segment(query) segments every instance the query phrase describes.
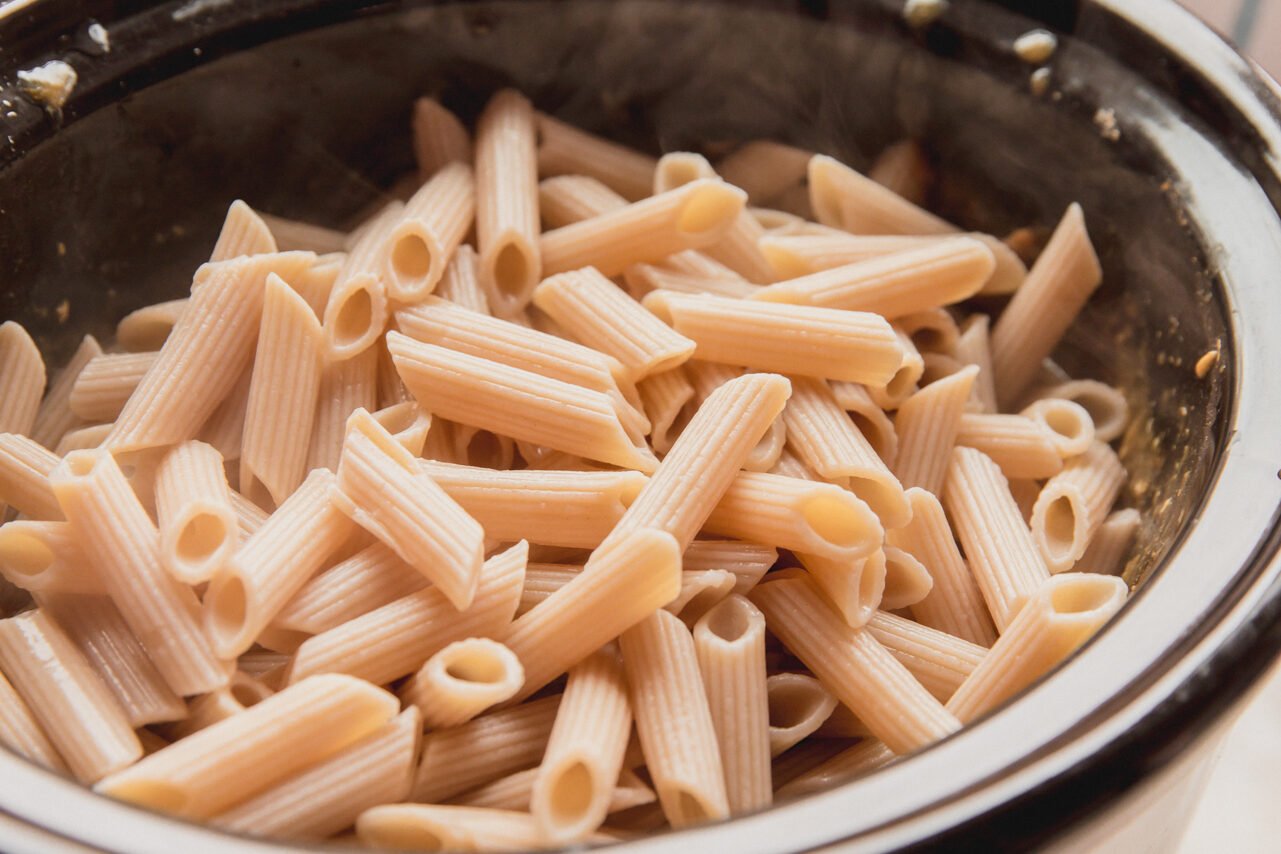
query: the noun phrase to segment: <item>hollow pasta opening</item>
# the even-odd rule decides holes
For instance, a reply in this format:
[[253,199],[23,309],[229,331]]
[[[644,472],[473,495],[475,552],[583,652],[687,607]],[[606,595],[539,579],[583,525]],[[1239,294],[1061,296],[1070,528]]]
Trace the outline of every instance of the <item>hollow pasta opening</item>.
[[237,575],[228,574],[219,579],[211,586],[206,595],[207,612],[212,619],[214,632],[223,637],[235,637],[244,626],[248,607],[248,594],[243,580]]
[[23,532],[0,529],[0,560],[7,570],[26,576],[34,576],[46,571],[54,563],[56,556],[50,547],[38,537]]
[[508,672],[505,664],[499,657],[480,650],[469,650],[445,664],[444,672],[449,677],[459,681],[484,684],[494,684],[503,681]]
[[524,253],[516,243],[508,242],[498,253],[494,260],[493,273],[494,283],[500,293],[513,298],[522,297],[530,272],[528,261]]
[[407,234],[401,236],[394,244],[391,255],[391,263],[397,274],[404,279],[414,280],[426,278],[431,270],[434,258],[431,248],[421,236],[416,234]]
[[745,600],[735,598],[723,601],[710,611],[706,625],[708,630],[718,638],[728,643],[733,643],[747,634],[751,627],[751,613]]
[[558,825],[568,825],[580,821],[590,808],[594,799],[595,785],[591,770],[584,762],[576,760],[566,767],[557,770],[550,786],[550,795],[548,803],[553,821]]
[[336,317],[334,328],[335,342],[340,345],[353,345],[367,334],[373,322],[373,299],[367,288],[361,287],[350,292],[339,307]]
[[855,506],[851,506],[846,495],[824,494],[820,493],[808,498],[800,508],[800,514],[806,523],[820,539],[839,547],[849,548],[867,540],[874,533],[868,529],[867,521]]
[[221,516],[207,512],[199,512],[192,516],[181,529],[176,546],[176,555],[180,561],[192,564],[199,564],[205,562],[226,542],[228,534],[228,526]]
[[122,781],[113,785],[108,793],[113,797],[168,813],[179,813],[185,806],[188,800],[186,794],[177,786],[163,781],[145,778]]
[[76,477],[87,477],[94,471],[99,459],[99,454],[88,451],[72,453],[65,458],[70,474]]
[[702,823],[710,819],[712,815],[699,797],[685,789],[680,789],[676,794],[671,821],[673,826],[677,827]]
[[737,197],[725,186],[710,184],[692,193],[681,210],[676,223],[677,230],[685,234],[694,235],[709,231],[719,226],[732,216],[738,208]]
[[1069,495],[1059,495],[1050,502],[1046,509],[1043,528],[1047,549],[1057,558],[1066,559],[1071,552],[1076,539],[1077,516],[1075,504]]
[[769,686],[768,694],[769,726],[776,729],[789,730],[807,724],[816,713],[821,703],[822,695],[817,692],[813,684],[799,680],[783,680],[775,679]]
[[1086,575],[1069,574],[1061,577],[1066,581],[1053,586],[1050,596],[1050,604],[1057,614],[1065,615],[1087,613],[1103,608],[1121,593],[1114,577],[1093,577]]

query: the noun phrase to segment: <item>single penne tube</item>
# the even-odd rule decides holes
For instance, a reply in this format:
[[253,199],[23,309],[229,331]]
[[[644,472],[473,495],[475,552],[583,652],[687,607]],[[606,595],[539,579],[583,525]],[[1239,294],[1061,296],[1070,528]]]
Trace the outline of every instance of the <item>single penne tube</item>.
[[72,429],[65,432],[57,443],[54,451],[55,455],[62,457],[74,450],[80,450],[93,449],[99,447],[109,434],[113,426],[112,424],[96,424]]
[[[252,381],[253,367],[251,362],[241,374],[230,391],[199,430],[196,437],[218,450],[225,462],[238,461],[243,448],[244,426],[248,408],[250,386]],[[237,465],[229,472],[229,476],[238,478],[240,469]]]
[[1101,442],[1094,442],[1085,453],[1067,460],[1062,471],[1049,479],[1041,491],[1034,506],[1030,523],[1033,536],[1042,557],[1052,573],[1062,572],[1072,568],[1081,557],[1111,509],[1126,479],[1126,471],[1113,449]]
[[1052,431],[1039,421],[1020,415],[965,413],[961,417],[955,444],[980,451],[997,463],[1006,477],[1013,480],[1049,478],[1062,470],[1064,462],[1057,445],[1058,439]]
[[892,466],[897,462],[898,440],[894,424],[890,417],[873,399],[867,388],[861,384],[831,381],[829,386],[841,409],[845,410],[865,438],[887,466]]
[[377,406],[382,408],[405,402],[412,402],[413,398],[405,387],[399,376],[390,354],[386,346],[372,348],[378,351],[378,366],[376,374],[377,395]]
[[1106,575],[1121,575],[1127,561],[1141,525],[1142,517],[1137,509],[1127,508],[1111,513],[1098,528],[1081,558],[1074,566],[1074,570]]
[[329,293],[322,316],[322,328],[327,359],[331,361],[350,358],[373,346],[385,329],[390,315],[390,309],[384,276],[384,245],[391,231],[399,223],[403,210],[403,203],[393,202],[382,209],[348,236],[349,247]]
[[310,579],[275,617],[273,624],[281,628],[313,634],[318,634],[425,588],[429,583],[426,578],[383,543],[375,542]]
[[965,321],[960,330],[953,355],[962,363],[976,366],[980,369],[971,391],[970,409],[980,413],[996,413],[998,409],[989,342],[989,330],[990,320],[987,315],[973,314]]
[[744,471],[737,476],[704,524],[703,531],[821,556],[836,560],[852,560],[866,556],[879,547],[884,537],[882,525],[867,504],[846,490],[831,484],[769,474]]
[[869,313],[800,306],[768,305],[707,295],[690,295],[658,290],[645,297],[644,306],[696,344],[698,359],[764,370],[860,382],[884,383],[892,379],[902,362],[903,352],[896,335],[884,319]]
[[0,526],[0,574],[13,585],[33,593],[77,593],[89,595],[103,595],[106,587],[90,564],[77,534],[68,523],[61,521],[14,520]]
[[656,195],[700,179],[718,177],[716,171],[705,157],[694,152],[676,151],[663,154],[658,160],[654,169],[652,194]]
[[372,419],[380,425],[391,437],[398,444],[416,458],[421,456],[426,444],[426,439],[431,427],[431,415],[412,402],[405,402],[386,407],[370,414]]
[[353,530],[352,522],[330,501],[336,484],[334,474],[318,468],[312,472],[298,489],[243,543],[229,562],[213,577],[203,599],[205,629],[220,657],[229,660],[248,650],[259,635],[300,588],[347,539]]
[[767,582],[754,589],[749,597],[763,611],[770,631],[818,677],[824,686],[859,717],[877,737],[896,753],[908,753],[955,731],[960,725],[890,652],[866,630],[851,628],[827,603],[812,582],[802,575]]
[[117,418],[145,375],[157,361],[158,354],[154,352],[136,353],[109,353],[96,356],[81,370],[69,394],[68,405],[75,416],[86,421],[109,422]]
[[730,816],[721,754],[693,639],[689,629],[677,617],[659,610],[623,633],[620,639],[633,711],[645,761],[663,811],[672,826],[678,828]]
[[1051,432],[1056,449],[1064,459],[1085,453],[1095,440],[1093,424],[1087,411],[1082,406],[1067,400],[1055,398],[1043,398],[1030,404],[1019,413],[1039,423]]
[[124,352],[134,353],[159,351],[168,338],[174,327],[189,304],[189,298],[182,298],[145,306],[130,313],[120,320],[116,327],[116,343]]
[[46,368],[38,347],[24,328],[13,320],[0,324],[0,433],[30,434],[38,413],[46,382]]
[[229,208],[210,258],[212,262],[224,261],[239,257],[273,253],[277,251],[276,242],[266,223],[243,200],[234,200]]
[[417,465],[483,527],[486,535],[500,541],[528,540],[536,543],[574,548],[595,548],[613,528],[648,480],[642,473],[631,471],[503,471],[422,460]]
[[877,313],[890,319],[932,308],[959,302],[977,293],[991,275],[994,265],[992,251],[982,242],[969,237],[953,237],[772,284],[755,292],[750,299]]
[[988,653],[948,701],[948,708],[960,721],[969,722],[991,710],[1028,686],[1068,657],[1098,631],[1124,605],[1129,587],[1117,577],[1082,573],[1071,573],[1048,578],[1028,600]]
[[545,264],[540,260],[538,174],[534,112],[528,100],[512,89],[499,91],[492,97],[478,121],[475,142],[476,190],[476,229],[480,262],[480,278],[492,309],[499,315],[512,316],[523,310]]
[[187,711],[182,699],[169,687],[113,602],[105,596],[42,594],[38,596],[41,610],[57,622],[110,691],[131,726],[135,729],[149,724],[177,720],[185,716]]
[[735,576],[726,570],[714,569],[681,573],[681,589],[676,599],[664,606],[665,610],[679,617],[688,625],[692,627],[706,612],[732,593],[736,582]]
[[743,209],[746,197],[742,191],[722,182],[704,179],[587,220],[565,226],[543,234],[539,241],[544,273],[549,275],[590,266],[607,276],[617,275],[633,264],[658,261],[683,250],[704,248],[721,241]]
[[917,391],[924,376],[925,366],[924,357],[916,348],[909,336],[896,326],[894,330],[902,355],[898,368],[888,382],[883,385],[868,385],[867,390],[872,400],[883,410],[896,410],[913,394]]
[[987,649],[964,640],[880,610],[866,624],[865,630],[905,666],[921,685],[941,702],[945,702],[985,657]]
[[581,175],[593,178],[629,200],[635,201],[650,196],[656,162],[655,158],[572,126],[540,112],[537,116],[538,130],[538,170],[542,176]]
[[852,560],[837,560],[804,553],[795,553],[795,557],[808,572],[815,583],[848,625],[855,627],[863,626],[881,604],[887,582],[887,563],[885,550],[879,548],[865,557]]
[[240,461],[240,492],[264,505],[279,506],[296,490],[307,474],[307,444],[311,435],[324,362],[322,332],[318,319],[303,299],[276,275],[267,276],[261,324],[248,399]]
[[815,677],[800,673],[784,672],[770,675],[766,681],[768,713],[767,737],[770,756],[779,756],[818,730],[834,711],[839,702]]
[[[513,773],[450,800],[452,804],[521,811],[530,809],[532,790],[542,766]],[[609,797],[607,808],[608,813],[615,813],[643,805],[656,803],[656,797],[652,789],[634,772],[625,767],[620,773],[618,781]],[[630,751],[624,764],[631,760]]]
[[419,467],[418,461],[364,410],[357,410],[350,418],[332,500],[337,508],[388,546],[432,582],[459,610],[467,609],[475,593],[483,561],[483,531],[480,524],[436,483],[430,473]]
[[104,450],[72,452],[50,476],[51,486],[73,532],[78,535],[108,593],[170,687],[180,695],[204,693],[227,683],[227,670],[218,660],[200,625],[199,602],[193,592],[164,571],[160,557],[159,534],[112,455]]
[[695,342],[685,337],[651,313],[593,268],[588,267],[547,277],[534,291],[533,302],[572,336],[585,345],[614,357],[627,368],[631,379],[639,380],[649,375],[673,369],[688,360],[694,352]]
[[682,558],[684,571],[694,571],[721,569],[731,572],[736,578],[734,593],[745,595],[778,560],[778,552],[774,547],[751,543],[727,540],[696,540],[688,546]]
[[544,754],[563,697],[558,694],[489,713],[457,727],[431,732],[424,738],[421,758],[410,795],[411,800],[429,803],[439,803],[514,772],[537,765]]
[[452,642],[470,637],[497,637],[510,624],[519,602],[529,546],[522,542],[488,559],[482,569],[476,594],[469,609],[459,612],[438,588],[427,587],[312,636],[299,647],[291,667],[290,682],[295,682],[315,673],[341,672],[383,685],[415,671],[432,655]]
[[899,442],[894,471],[904,488],[919,487],[933,493],[941,492],[965,407],[978,373],[978,368],[970,366],[957,373],[926,386],[911,396],[899,407],[895,420],[895,430]]
[[490,314],[488,299],[479,280],[478,257],[476,251],[469,244],[462,244],[457,247],[445,268],[444,273],[435,290],[436,295],[462,308],[485,315]]
[[91,783],[136,761],[142,754],[142,748],[128,720],[112,695],[68,636],[46,613],[36,610],[0,621],[0,667],[74,776],[82,783]]
[[401,687],[399,694],[404,704],[416,706],[422,714],[424,725],[429,729],[444,729],[461,725],[490,707],[510,699],[524,682],[523,668],[514,654],[501,644],[487,638],[468,638],[450,644],[431,656],[419,671]]
[[829,758],[796,777],[777,790],[775,794],[777,800],[789,800],[833,788],[841,783],[889,764],[895,759],[895,753],[884,744],[874,739],[866,739]]
[[256,705],[178,741],[98,783],[96,792],[193,820],[210,818],[356,743],[391,720],[400,709],[395,697],[379,688],[348,676],[332,674],[313,677],[284,689]]
[[47,479],[61,460],[44,447],[26,436],[10,433],[0,433],[0,506],[7,504],[31,519],[44,520],[61,520],[63,515]]
[[266,838],[319,840],[327,838],[351,826],[362,812],[378,805],[402,801],[408,796],[422,731],[421,719],[416,709],[411,707],[355,743],[251,798],[213,817],[209,822],[222,830]]
[[47,735],[34,714],[6,677],[0,672],[0,744],[22,757],[49,770],[63,772],[67,771],[67,766]]
[[829,386],[820,379],[797,377],[792,380],[793,394],[783,414],[789,444],[812,471],[826,479],[848,484],[848,488],[875,512],[886,529],[903,526],[911,518],[902,485],[880,458],[854,422],[838,404]]
[[656,453],[665,454],[688,422],[689,407],[695,396],[695,391],[681,366],[669,370],[652,374],[637,385],[645,414],[651,425],[649,439]]
[[421,97],[414,102],[411,124],[413,147],[420,182],[426,182],[441,169],[452,163],[470,163],[472,159],[472,146],[469,134],[455,114],[443,106],[435,98]]
[[1028,597],[1035,592],[1050,574],[1011,494],[1006,479],[995,462],[981,452],[970,448],[958,448],[954,451],[943,502],[998,632],[1003,632]]
[[959,335],[959,328],[955,320],[947,309],[936,307],[896,318],[895,326],[909,336],[918,350],[924,353],[935,353],[948,356],[954,352]]
[[164,454],[156,473],[155,488],[162,565],[177,579],[189,585],[209,580],[231,556],[239,544],[238,526],[227,483],[221,455],[210,445],[193,440],[176,445]]
[[279,251],[289,251],[293,250],[310,251],[320,254],[340,252],[345,249],[345,236],[343,232],[308,222],[269,214],[259,211],[258,216],[270,231]]
[[941,504],[935,495],[920,488],[910,488],[906,493],[912,512],[912,520],[907,526],[887,532],[886,544],[910,554],[927,568],[933,583],[930,592],[921,600],[911,606],[912,616],[918,623],[988,648],[996,640],[996,632],[978,586],[958,548]]
[[362,813],[356,821],[357,836],[362,843],[379,848],[402,848],[423,851],[477,852],[519,852],[537,849],[544,843],[536,820],[528,813],[467,806],[406,803],[375,806]]
[[172,741],[176,741],[242,712],[272,695],[274,691],[258,680],[238,671],[233,674],[228,685],[215,691],[193,698],[187,706],[187,717],[164,728],[164,735]]
[[813,153],[802,149],[770,140],[756,140],[747,142],[720,160],[716,170],[729,182],[745,190],[754,204],[766,204],[791,189],[802,184],[806,180],[807,168]]
[[465,163],[453,162],[442,167],[407,201],[400,220],[387,237],[385,247],[388,295],[401,302],[416,302],[433,291],[443,275],[450,258],[473,224],[476,201],[476,187],[471,167]]
[[1068,400],[1081,406],[1087,411],[1094,426],[1094,438],[1102,442],[1111,442],[1120,437],[1129,421],[1129,408],[1125,395],[1117,388],[1095,380],[1083,379],[1064,382],[1037,389],[1033,394],[1038,399],[1050,398]]
[[544,754],[532,785],[527,805],[545,840],[560,845],[585,839],[603,823],[617,789],[632,726],[632,713],[623,669],[615,649],[608,647],[591,655],[571,669]]
[[1050,355],[1066,330],[1102,280],[1102,270],[1086,229],[1083,212],[1079,204],[1073,203],[1068,209],[1022,285],[1000,316],[991,333],[991,350],[998,400],[1004,408],[1017,401],[1032,381],[1043,359]]
[[701,253],[690,251],[671,256],[663,264],[633,264],[622,273],[629,292],[635,299],[642,299],[652,291],[661,290],[689,294],[706,294],[734,298],[746,298],[761,288],[735,276],[710,275],[703,272],[690,272],[674,268],[670,262],[681,255],[697,255]]
[[346,431],[347,420],[354,411],[362,408],[372,412],[377,409],[377,372],[379,347],[372,347],[349,359],[328,362],[323,365],[318,386],[316,408],[307,449],[306,470],[324,467],[336,472]]
[[833,229],[800,233],[766,233],[761,239],[759,248],[773,269],[776,279],[792,279],[905,250],[919,248],[944,238],[925,236],[879,235],[854,235]]
[[627,206],[628,200],[596,179],[585,175],[567,174],[544,179],[539,185],[540,215],[545,229],[550,230],[594,217]]
[[882,609],[890,611],[908,608],[927,597],[932,588],[932,579],[927,568],[911,554],[902,550],[887,546],[883,549],[885,570],[885,576],[880,605]]
[[614,400],[604,393],[429,344],[393,332],[388,334],[387,342],[400,376],[417,399],[430,402],[430,411],[437,416],[535,444],[642,471],[653,471],[657,462],[640,435],[630,435],[621,420]]
[[[310,307],[318,319],[322,320],[331,295],[347,260],[347,253],[343,251],[336,251],[328,254],[320,255],[304,270],[287,283]],[[345,235],[338,235],[345,240]]]
[[267,276],[273,273],[286,281],[309,265],[315,256],[310,253],[291,252],[245,257],[202,267],[197,273],[189,302],[154,362],[123,409],[105,445],[114,451],[131,451],[172,444],[192,438],[232,390],[245,368],[251,363],[260,325]]
[[54,449],[66,433],[83,425],[83,421],[70,409],[70,396],[79,375],[90,361],[103,353],[100,345],[92,335],[86,335],[68,361],[51,381],[48,390],[40,404],[30,430],[30,438],[47,448]]
[[735,594],[714,606],[694,626],[692,636],[723,767],[728,808],[732,816],[769,806],[773,797],[770,773],[771,733],[765,654],[765,619],[746,598]]

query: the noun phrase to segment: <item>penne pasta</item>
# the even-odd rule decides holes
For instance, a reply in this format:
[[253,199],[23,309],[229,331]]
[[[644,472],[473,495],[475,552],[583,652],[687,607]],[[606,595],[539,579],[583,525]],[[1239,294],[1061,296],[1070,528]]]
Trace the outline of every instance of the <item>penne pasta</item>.
[[568,174],[544,179],[539,185],[540,214],[544,227],[549,230],[585,220],[627,206],[628,200],[594,178],[583,175]]
[[873,399],[867,388],[860,384],[832,381],[829,386],[841,409],[845,410],[858,429],[886,465],[891,467],[897,462],[898,440],[894,424],[888,415]]
[[896,410],[913,394],[917,391],[924,376],[925,366],[924,358],[915,347],[910,337],[897,327],[894,331],[901,349],[902,355],[898,368],[888,382],[883,385],[867,385],[868,394],[875,404],[884,410]]
[[307,222],[272,215],[259,211],[258,215],[270,232],[279,251],[311,251],[319,255],[343,251],[345,247],[345,233]]
[[702,272],[691,272],[674,268],[672,261],[682,255],[699,255],[691,251],[671,256],[662,264],[635,264],[628,267],[622,273],[629,292],[635,299],[643,299],[649,292],[660,290],[688,294],[706,294],[734,298],[745,298],[760,290],[759,286],[751,284],[737,276],[730,277]]
[[970,410],[981,413],[996,413],[998,409],[989,343],[989,317],[983,314],[973,314],[962,324],[953,355],[962,363],[977,366],[979,371],[971,391]]
[[899,442],[894,471],[901,484],[906,488],[919,487],[933,493],[942,491],[953,447],[960,429],[962,415],[979,370],[971,365],[960,372],[931,384],[911,396],[899,407],[895,422],[895,431]]
[[67,766],[31,710],[6,677],[0,672],[0,744],[22,757],[51,771],[67,771]]
[[883,550],[882,560],[885,567],[885,578],[882,591],[880,606],[883,610],[892,611],[908,608],[927,597],[932,588],[932,579],[928,570],[911,554],[887,545]]
[[784,672],[771,675],[766,681],[768,713],[767,741],[770,755],[777,756],[789,750],[819,729],[838,705],[836,698],[824,688],[816,678],[800,673]]
[[841,783],[889,764],[896,758],[894,752],[881,742],[874,739],[867,739],[843,751],[799,775],[775,792],[777,800],[789,800],[833,788]]
[[836,560],[803,553],[795,553],[795,557],[808,572],[816,584],[849,626],[856,627],[864,625],[881,603],[887,584],[887,566],[885,550],[878,548],[866,557],[852,560]]
[[162,348],[190,301],[188,297],[143,306],[127,315],[117,324],[115,341],[120,348],[129,353],[157,352]]
[[89,563],[80,541],[68,523],[60,521],[15,520],[0,526],[0,573],[10,584],[33,593],[79,593],[102,596],[106,592],[102,581]]
[[229,260],[239,257],[275,253],[277,248],[274,238],[264,221],[243,201],[235,200],[230,206],[214,248],[210,256],[211,263]]
[[407,681],[399,692],[403,703],[418,707],[427,729],[445,729],[461,725],[490,707],[510,699],[524,682],[523,668],[514,654],[502,644],[483,638],[468,638],[450,644],[432,655],[414,677]]
[[875,614],[866,625],[865,630],[906,667],[909,672],[933,695],[944,703],[985,657],[988,649],[887,612],[882,611]]
[[734,593],[745,595],[779,559],[776,548],[751,543],[722,540],[696,540],[688,546],[682,558],[684,571],[702,571],[720,568],[735,575]]
[[1072,568],[1081,557],[1111,509],[1126,479],[1126,472],[1115,452],[1103,442],[1095,442],[1082,454],[1066,461],[1063,471],[1048,480],[1036,500],[1030,522],[1033,537],[1042,557],[1052,573],[1063,572]]
[[1072,380],[1043,388],[1033,394],[1039,399],[1051,398],[1071,401],[1083,407],[1089,415],[1094,428],[1095,439],[1102,442],[1111,442],[1120,437],[1129,419],[1129,407],[1124,395],[1119,389],[1095,380]]
[[663,154],[658,160],[654,169],[652,194],[657,195],[700,179],[719,177],[715,170],[704,156],[692,152],[677,151]]
[[656,162],[654,158],[567,124],[540,112],[537,116],[538,132],[538,170],[542,176],[581,175],[593,178],[629,200],[643,199],[650,194]]
[[111,422],[118,417],[143,378],[156,362],[157,352],[102,354],[93,358],[80,372],[69,395],[68,404],[74,416],[86,421]]
[[[224,462],[238,461],[242,453],[245,421],[248,408],[250,387],[253,374],[252,362],[242,373],[224,400],[218,406],[198,432],[197,438],[212,446],[223,456]],[[239,465],[229,469],[229,477],[239,477]]]
[[177,580],[194,585],[208,580],[229,560],[239,543],[236,513],[231,501],[221,455],[208,444],[192,440],[175,446],[165,453],[156,472],[155,490],[162,566]]
[[349,359],[328,362],[323,365],[317,391],[317,402],[307,449],[306,469],[327,468],[332,471],[337,471],[348,419],[358,408],[373,412],[378,409],[377,376],[379,347],[373,347]]
[[486,288],[490,307],[501,316],[514,316],[524,308],[546,265],[541,258],[536,130],[534,112],[528,100],[514,90],[506,89],[492,96],[478,122],[475,143],[476,188],[476,227],[480,264],[480,281]]
[[1059,452],[1055,434],[1041,423],[1024,415],[962,414],[956,440],[957,445],[980,451],[996,462],[1005,476],[1013,480],[1049,478],[1063,469],[1063,459]]
[[276,616],[273,622],[276,627],[313,634],[318,634],[425,588],[429,583],[423,575],[408,564],[388,546],[380,542],[376,542],[315,576],[304,585]]
[[1142,517],[1137,509],[1128,508],[1112,512],[1104,521],[1095,533],[1081,558],[1074,566],[1074,570],[1105,575],[1118,575],[1122,574],[1141,525]]
[[745,190],[753,204],[766,204],[776,199],[787,191],[802,184],[806,179],[808,165],[812,154],[799,148],[769,140],[753,140],[745,143],[719,161],[717,170],[726,181]]
[[491,313],[485,291],[479,281],[478,258],[475,250],[469,244],[461,244],[455,250],[435,291],[436,295],[462,308],[486,315]]
[[46,384],[46,368],[38,347],[24,328],[16,322],[7,321],[0,325],[0,432],[28,435],[32,432]]
[[471,167],[464,162],[451,162],[441,168],[407,201],[400,220],[387,237],[385,246],[387,291],[390,297],[403,303],[416,302],[431,293],[443,276],[449,260],[472,226],[475,212],[476,189]]
[[999,633],[1004,631],[1028,597],[1040,587],[1049,573],[1008,487],[1008,483],[994,461],[980,452],[969,448],[957,448],[954,452],[947,480],[944,502],[958,538]]
[[79,346],[53,380],[38,409],[30,431],[30,438],[49,449],[54,449],[65,434],[74,429],[84,426],[83,421],[70,409],[70,396],[80,374],[91,361],[102,354],[102,349],[93,335],[86,335]]
[[366,810],[356,821],[357,835],[360,841],[370,846],[381,848],[411,849],[419,851],[483,852],[520,852],[538,848],[542,840],[535,819],[527,813],[466,806],[413,804],[386,804]]
[[435,174],[451,163],[470,163],[472,159],[472,149],[470,136],[458,118],[434,98],[422,97],[414,102],[411,124],[413,147],[420,182],[425,183]]
[[652,374],[637,385],[645,414],[651,425],[649,437],[651,445],[657,454],[664,454],[670,449],[676,438],[688,423],[689,407],[695,396],[695,390],[680,366],[669,370]]
[[113,426],[112,424],[97,424],[68,430],[57,443],[54,452],[56,456],[62,457],[74,450],[90,450],[99,447],[109,434]]
[[349,248],[328,295],[322,317],[322,326],[327,361],[337,361],[353,357],[374,345],[385,330],[391,312],[383,274],[385,242],[403,215],[403,203],[392,202],[348,236]]
[[1085,453],[1094,441],[1094,426],[1087,411],[1077,404],[1067,400],[1054,398],[1045,398],[1035,401],[1023,409],[1021,414],[1039,423],[1051,432],[1054,445],[1060,456],[1065,459]]

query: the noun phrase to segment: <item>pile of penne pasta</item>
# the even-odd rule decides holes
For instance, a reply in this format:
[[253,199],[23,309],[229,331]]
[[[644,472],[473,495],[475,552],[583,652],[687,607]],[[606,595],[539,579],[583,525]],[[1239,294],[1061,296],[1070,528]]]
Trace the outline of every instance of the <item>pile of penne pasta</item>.
[[[611,840],[738,815],[842,781],[944,737],[1022,690],[1080,646],[1127,598],[1120,574],[1140,522],[1135,510],[1112,511],[1126,474],[1111,446],[1128,422],[1124,397],[1095,379],[1070,379],[1046,359],[1102,278],[1080,208],[1072,205],[1028,269],[1028,229],[1007,241],[962,231],[918,206],[926,181],[918,148],[894,145],[865,177],[831,158],[764,141],[748,143],[713,165],[695,153],[648,157],[540,114],[515,91],[494,95],[471,132],[434,99],[416,103],[412,128],[420,172],[402,195],[347,234],[231,206],[209,262],[196,272],[189,296],[127,315],[107,351],[89,336],[48,386],[40,351],[17,323],[0,326],[1,574],[28,594],[0,623],[0,739],[12,750],[116,798],[240,833],[301,840],[353,834],[370,846],[504,851]],[[1008,299],[996,319],[958,307],[974,295]]]

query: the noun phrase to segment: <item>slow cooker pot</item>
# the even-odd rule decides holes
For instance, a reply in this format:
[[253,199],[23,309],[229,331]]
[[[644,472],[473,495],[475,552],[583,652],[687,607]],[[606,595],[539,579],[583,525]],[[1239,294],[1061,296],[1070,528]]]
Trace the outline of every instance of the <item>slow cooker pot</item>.
[[[1126,574],[1139,590],[1114,623],[1047,681],[963,732],[872,776],[741,819],[628,843],[636,851],[884,850],[894,848],[1167,850],[1181,831],[1221,736],[1281,646],[1277,511],[1281,501],[1281,392],[1272,387],[1281,359],[1281,104],[1266,78],[1174,3],[1151,0],[955,0],[940,20],[920,28],[903,21],[901,0],[390,2],[274,0],[131,2],[39,0],[0,17],[0,318],[24,322],[56,365],[86,331],[106,336],[125,311],[184,293],[231,200],[336,227],[348,227],[412,167],[407,124],[413,97],[431,92],[469,118],[500,85],[516,85],[545,111],[645,149],[725,151],[738,141],[771,137],[836,155],[859,167],[892,141],[911,136],[926,143],[938,178],[931,205],[962,224],[999,234],[1029,224],[1047,229],[1073,199],[1083,204],[1106,271],[1105,285],[1056,356],[1073,371],[1120,384],[1137,414],[1120,448],[1132,474],[1125,499],[1144,513],[1140,541]],[[108,800],[0,750],[0,845],[10,851],[267,851],[280,846],[221,834]],[[34,103],[19,87],[15,72],[56,59],[70,63],[79,80],[61,109]],[[1043,92],[1011,48],[1015,37],[1039,25],[1060,39]],[[1203,378],[1193,368],[1211,350],[1219,360]]]

